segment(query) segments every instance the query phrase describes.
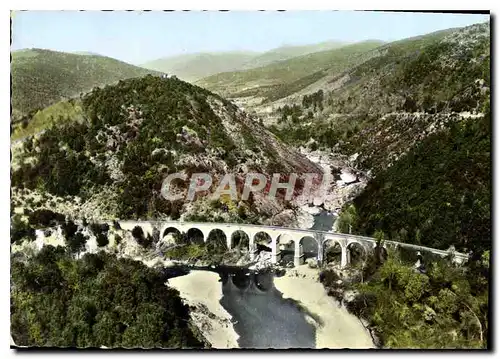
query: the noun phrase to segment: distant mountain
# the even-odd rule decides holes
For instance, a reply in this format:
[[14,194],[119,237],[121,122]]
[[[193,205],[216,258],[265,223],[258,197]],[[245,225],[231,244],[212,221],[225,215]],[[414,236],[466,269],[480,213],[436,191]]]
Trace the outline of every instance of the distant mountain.
[[316,44],[299,46],[284,46],[265,52],[262,54],[251,59],[251,60],[244,64],[243,69],[255,68],[265,66],[275,62],[282,61],[295,57],[317,52],[330,50],[347,45],[347,43],[336,41],[328,41]]
[[71,53],[79,55],[83,55],[98,56],[102,56],[102,55],[97,53],[86,51],[77,51],[73,52],[69,52]]
[[383,41],[371,40],[353,44],[330,50],[317,52],[291,58],[287,60],[273,63],[262,67],[241,71],[221,73],[201,79],[197,84],[225,96],[236,97],[252,96],[261,97],[268,101],[273,101],[285,97],[298,91],[330,73],[343,71],[366,60],[364,54],[382,45]]
[[297,46],[284,46],[261,53],[248,51],[197,53],[180,55],[162,58],[142,64],[142,67],[154,70],[173,74],[183,80],[193,82],[212,75],[225,72],[229,72],[254,68],[265,66],[277,62],[319,51],[326,51],[346,45],[345,43],[334,41],[328,41],[316,44]]
[[12,106],[16,113],[27,113],[33,110],[40,109],[66,98],[74,97],[95,87],[116,82],[123,79],[143,76],[156,72],[145,69],[111,58],[99,55],[74,54],[41,49],[27,49],[12,52],[11,72],[12,80]]
[[[289,107],[295,105],[294,110],[280,109],[280,126],[290,125],[285,131],[289,137],[294,131],[307,142],[311,136],[327,146],[340,145],[347,154],[358,154],[356,162],[363,168],[375,170],[386,168],[426,133],[431,133],[448,120],[455,121],[461,112],[480,113],[489,102],[490,90],[490,47],[489,24],[479,24],[470,27],[441,31],[388,44],[369,52],[369,59],[345,71],[332,74],[311,85],[310,92],[290,99]],[[290,122],[287,113],[291,116],[293,111],[295,123]]]
[[180,55],[171,57],[166,57],[142,64],[141,66],[145,68],[173,74],[185,81],[194,81],[207,76],[217,73],[237,70],[242,68],[246,63],[255,57],[258,53],[246,52],[222,52],[220,53],[200,53]]

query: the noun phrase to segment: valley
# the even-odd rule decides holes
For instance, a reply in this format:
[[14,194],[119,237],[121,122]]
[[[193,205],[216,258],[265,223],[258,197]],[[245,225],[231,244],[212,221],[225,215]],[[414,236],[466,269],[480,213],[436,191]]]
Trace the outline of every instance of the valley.
[[[284,46],[265,51],[201,52],[158,59],[138,66],[89,52],[75,53],[38,49],[12,51],[11,182],[11,339],[18,346],[134,348],[324,348],[432,349],[489,348],[489,294],[491,237],[491,135],[490,22],[484,22],[394,41],[364,40],[357,42],[329,41],[308,45]],[[165,177],[176,173],[188,178],[197,173],[210,175],[212,186],[204,187],[205,182],[171,181],[169,189],[179,199],[167,200],[163,193]],[[294,178],[291,200],[286,197],[286,186],[270,196],[275,173],[283,186]],[[258,173],[266,183],[246,182],[245,178]],[[234,175],[234,182],[223,186],[227,174]],[[219,186],[227,192],[216,198],[215,193]],[[248,198],[241,195],[251,185]]]

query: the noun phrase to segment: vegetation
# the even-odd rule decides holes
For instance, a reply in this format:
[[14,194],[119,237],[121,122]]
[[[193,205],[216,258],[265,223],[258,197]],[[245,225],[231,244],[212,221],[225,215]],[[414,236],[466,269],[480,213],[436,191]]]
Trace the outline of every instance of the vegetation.
[[64,99],[80,95],[80,93],[88,91],[97,86],[113,83],[125,78],[139,77],[156,72],[131,65],[108,57],[93,55],[80,55],[41,49],[27,49],[13,52],[11,64],[12,90],[12,107],[24,114],[34,110],[40,109]]
[[489,251],[491,244],[491,128],[489,112],[485,117],[452,123],[448,129],[430,135],[387,169],[378,173],[368,184],[364,190],[354,201],[356,216],[346,213],[340,217],[348,216],[354,233],[367,234],[371,235],[379,229],[386,234],[386,238],[445,249],[453,245],[459,251]]
[[167,258],[179,260],[197,261],[199,260],[216,264],[220,264],[227,251],[226,239],[224,235],[216,234],[211,235],[206,242],[205,242],[195,235],[186,233],[178,233],[174,235],[175,245],[165,250],[163,254]]
[[[326,149],[333,149],[345,155],[358,154],[357,165],[365,170],[378,171],[389,166],[416,143],[449,123],[462,120],[460,112],[484,113],[489,105],[490,89],[490,52],[489,23],[458,29],[448,30],[385,45],[373,51],[371,56],[359,65],[351,67],[344,75],[348,79],[331,91],[324,80],[319,81],[324,85],[315,92],[301,96],[299,103],[285,105],[289,107],[298,106],[294,117],[284,118],[278,109],[279,124],[271,128],[279,138],[294,145],[307,143],[311,138],[317,141],[319,146]],[[322,96],[315,109],[311,98],[316,96]]]
[[200,53],[181,55],[158,59],[141,65],[142,67],[178,76],[180,79],[191,82],[217,73],[240,70],[248,61],[255,57],[256,53],[248,52],[221,52],[219,53]]
[[[363,281],[344,284],[344,290],[355,290],[357,294],[353,300],[346,303],[348,310],[367,321],[379,340],[379,345],[384,348],[401,349],[429,349],[486,348],[488,344],[489,251],[471,259],[467,266],[457,267],[443,260],[434,260],[426,265],[425,273],[420,272],[404,261],[395,253],[390,253],[384,263],[372,261],[370,266],[365,268]],[[333,293],[337,293],[337,278],[331,270],[322,273],[321,277],[324,285]]]
[[263,53],[253,52],[235,52],[198,53],[181,55],[163,58],[148,62],[140,66],[169,74],[173,74],[186,81],[192,82],[216,74],[266,66],[270,64],[311,53],[329,50],[343,46],[344,44],[332,41],[315,44],[302,46],[285,46],[270,50]]
[[[319,71],[336,72],[341,72],[362,61],[363,55],[381,45],[381,41],[367,41],[345,46],[335,49],[317,52],[291,58],[287,60],[274,63],[258,68],[242,71],[217,74],[203,79],[196,83],[215,92],[225,95],[235,94],[252,84],[252,87],[263,87],[258,95],[270,100],[276,100],[292,94],[317,80],[317,76],[313,74]],[[308,79],[298,82],[302,79]]]
[[11,136],[11,140],[17,140],[40,132],[54,124],[58,123],[62,123],[66,121],[83,121],[83,116],[81,104],[79,100],[71,99],[66,101],[62,101],[43,109],[39,111],[34,111],[30,114],[25,115],[21,117],[20,121],[16,122],[12,124],[13,132]]
[[282,46],[268,51],[262,54],[259,54],[248,61],[244,66],[246,69],[263,67],[273,63],[287,60],[292,58],[323,51],[336,49],[348,45],[343,43],[335,41],[328,41],[315,44],[298,46]]
[[[373,236],[379,241],[374,255],[361,262],[353,282],[342,282],[333,270],[322,273],[321,280],[335,297],[343,299],[345,290],[354,290],[354,299],[345,303],[350,311],[367,320],[385,348],[484,348],[488,346],[488,304],[491,237],[491,143],[489,23],[434,33],[381,46],[373,41],[301,56],[254,69],[213,75],[198,82],[217,91],[239,96],[260,96],[269,103],[290,96],[276,111],[277,122],[271,129],[281,140],[294,145],[309,144],[311,149],[326,149],[349,158],[352,166],[369,174],[366,188],[339,213],[338,231]],[[16,53],[13,65],[15,138],[28,136],[11,178],[12,186],[63,196],[79,196],[85,201],[102,194],[100,201],[117,203],[113,218],[183,218],[189,221],[222,221],[262,223],[264,205],[252,197],[244,202],[224,197],[218,201],[198,200],[186,215],[182,201],[165,201],[160,194],[163,178],[172,172],[221,174],[229,172],[310,172],[306,160],[297,159],[258,124],[221,97],[175,78],[165,79],[151,76],[129,79],[91,92],[77,100],[62,101],[40,112],[35,109],[58,100],[75,89],[68,80],[91,88],[101,70],[105,80],[123,77],[106,67],[112,59],[36,51]],[[37,210],[23,215],[11,213],[11,243],[35,240],[35,230],[60,224],[66,241],[67,249],[47,247],[31,259],[12,256],[12,335],[17,344],[59,346],[202,347],[187,324],[188,310],[179,300],[178,293],[164,286],[165,276],[158,270],[102,253],[80,256],[88,239],[73,221],[49,210]],[[194,233],[178,234],[174,244],[162,249],[158,231],[148,236],[138,225],[131,234],[143,248],[157,247],[169,258],[221,262],[228,245],[221,234],[204,242]],[[471,254],[468,264],[461,266],[424,255],[424,268],[413,268],[415,253],[382,251],[382,242],[389,239],[443,249],[453,248]],[[92,75],[90,80],[56,71],[45,62],[63,58],[65,64]],[[109,227],[91,224],[99,248],[107,245]],[[36,76],[31,73],[40,61],[48,70]],[[175,183],[179,193],[187,188],[185,183]],[[90,58],[100,64],[97,70],[88,64]],[[54,92],[48,93],[44,87],[54,83]],[[31,78],[36,78],[37,89],[30,88]],[[338,178],[340,169],[332,168],[332,174]],[[339,255],[332,250],[326,257]],[[36,95],[25,97],[26,90]]]
[[61,247],[45,246],[39,253],[28,261],[13,256],[11,267],[11,334],[15,343],[21,345],[48,347],[84,347],[165,348],[201,348],[205,345],[197,338],[190,327],[188,306],[182,303],[178,292],[164,284],[168,278],[158,269],[149,268],[141,263],[127,259],[119,259],[102,251],[96,254],[86,254],[80,259],[75,259]]
[[300,97],[301,103],[290,103],[277,110],[278,124],[271,129],[284,141],[295,144],[306,144],[312,139],[322,148],[349,156],[354,155],[353,165],[370,173],[370,180],[361,194],[343,208],[338,221],[338,228],[341,232],[373,236],[381,240],[394,240],[443,249],[453,246],[456,250],[473,254],[467,265],[459,267],[437,260],[425,261],[425,272],[416,271],[408,253],[390,253],[386,262],[376,256],[363,264],[357,282],[340,284],[332,271],[321,276],[332,295],[342,299],[339,289],[358,292],[355,300],[346,304],[352,312],[368,321],[381,341],[381,346],[389,348],[487,348],[488,332],[489,255],[491,248],[491,161],[490,64],[489,23],[435,33],[386,45],[376,50],[379,54],[348,70],[349,80],[330,92],[325,86],[323,96],[316,92]]
[[[37,190],[60,196],[80,196],[84,202],[100,191],[105,192],[103,202],[113,210],[109,215],[116,218],[157,218],[161,216],[169,216],[174,219],[179,218],[183,202],[167,202],[161,195],[163,179],[170,173],[184,171],[189,177],[190,173],[209,171],[224,174],[230,169],[241,168],[242,164],[249,162],[249,170],[267,172],[282,170],[299,173],[308,172],[307,161],[295,159],[293,154],[260,126],[239,112],[233,104],[205,90],[174,78],[164,79],[152,76],[126,80],[103,89],[97,88],[81,98],[82,115],[80,121],[66,120],[53,124],[41,134],[27,139],[23,144],[23,150],[19,157],[19,167],[12,173],[12,186]],[[188,183],[180,182],[178,190],[185,190]],[[231,129],[223,122],[232,119]],[[285,153],[287,159],[279,160]]]
[[30,226],[27,222],[23,221],[20,215],[16,215],[11,218],[11,223],[10,232],[11,244],[20,244],[26,239],[30,241],[36,240],[35,229]]

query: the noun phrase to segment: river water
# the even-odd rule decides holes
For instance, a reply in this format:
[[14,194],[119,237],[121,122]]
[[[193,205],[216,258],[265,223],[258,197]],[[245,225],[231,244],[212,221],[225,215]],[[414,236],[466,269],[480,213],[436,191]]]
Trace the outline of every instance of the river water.
[[310,228],[313,229],[323,231],[330,231],[333,227],[333,225],[337,217],[335,214],[322,210],[319,214],[313,216],[314,218],[314,223],[312,227]]

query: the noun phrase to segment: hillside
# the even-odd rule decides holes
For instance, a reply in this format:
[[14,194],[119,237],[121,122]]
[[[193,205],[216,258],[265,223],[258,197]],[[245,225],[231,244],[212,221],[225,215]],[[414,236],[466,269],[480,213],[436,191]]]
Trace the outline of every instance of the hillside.
[[330,50],[347,45],[348,44],[337,41],[327,41],[316,44],[297,46],[283,46],[270,50],[252,58],[252,59],[245,63],[242,69],[248,69],[266,66],[272,63],[286,60],[295,57],[301,56],[312,53],[317,52]]
[[265,66],[273,63],[304,55],[315,52],[329,50],[343,46],[343,43],[334,41],[321,42],[323,43],[299,46],[284,46],[261,53],[248,51],[218,52],[197,53],[180,55],[162,58],[141,64],[141,67],[175,75],[181,79],[189,82],[193,82],[215,74],[235,71]]
[[489,22],[463,28],[444,31],[385,45],[377,50],[377,55],[337,76],[332,76],[329,83],[317,91],[298,98],[296,103],[279,108],[277,115],[278,124],[271,129],[282,139],[295,145],[307,144],[350,158],[353,166],[366,173],[371,180],[363,193],[354,201],[355,207],[347,210],[345,219],[360,233],[372,235],[377,231],[384,231],[386,238],[414,242],[445,249],[453,244],[459,250],[485,250],[490,240],[490,147],[491,127],[489,110],[490,96],[490,47]]
[[367,41],[341,47],[337,49],[317,52],[274,63],[263,67],[242,71],[222,73],[205,78],[196,83],[201,86],[224,96],[235,97],[244,97],[253,96],[261,98],[267,102],[276,100],[298,91],[331,72],[341,72],[363,61],[365,53],[381,45],[381,41]]
[[[199,220],[245,221],[263,223],[284,219],[285,203],[279,199],[269,200],[258,194],[245,201],[225,201],[226,205],[205,199],[191,203],[183,201],[169,202],[162,197],[160,191],[163,180],[168,173],[181,172],[188,174],[199,172],[210,172],[219,179],[224,173],[238,173],[237,185],[241,187],[246,173],[297,173],[322,172],[318,167],[279,141],[273,135],[231,103],[205,90],[180,80],[148,76],[143,78],[125,80],[103,89],[97,88],[83,97],[78,121],[61,121],[35,137],[29,137],[22,145],[21,155],[16,155],[13,163],[12,186],[44,192],[61,197],[77,195],[85,204],[76,207],[81,216],[101,218],[179,218],[180,214]],[[190,182],[179,184],[178,190],[185,190]]]
[[163,58],[142,64],[141,66],[145,68],[175,75],[183,80],[191,82],[217,73],[237,70],[242,68],[244,64],[256,56],[256,53],[248,52],[222,52],[220,53],[200,53],[181,55]]
[[41,49],[30,49],[12,52],[11,70],[12,86],[12,108],[18,113],[25,114],[45,107],[61,100],[77,96],[81,93],[89,91],[94,87],[117,82],[118,80],[143,76],[154,71],[144,69],[105,56],[95,55],[73,54]]
[[82,115],[81,101],[78,99],[71,99],[61,101],[28,115],[23,115],[17,116],[18,121],[13,121],[11,127],[11,140],[15,141],[40,132],[44,130],[54,123],[63,122],[70,120],[74,120],[78,121],[83,119]]
[[[183,303],[178,291],[166,285],[168,277],[160,268],[149,268],[140,262],[115,256],[102,251],[81,256],[63,247],[44,246],[42,250],[32,256],[22,253],[15,253],[11,257],[11,337],[17,346],[79,348],[205,348],[210,346],[200,340],[200,333],[194,331],[190,322],[190,307]],[[74,237],[84,236],[74,228]],[[72,227],[66,226],[66,230]]]

